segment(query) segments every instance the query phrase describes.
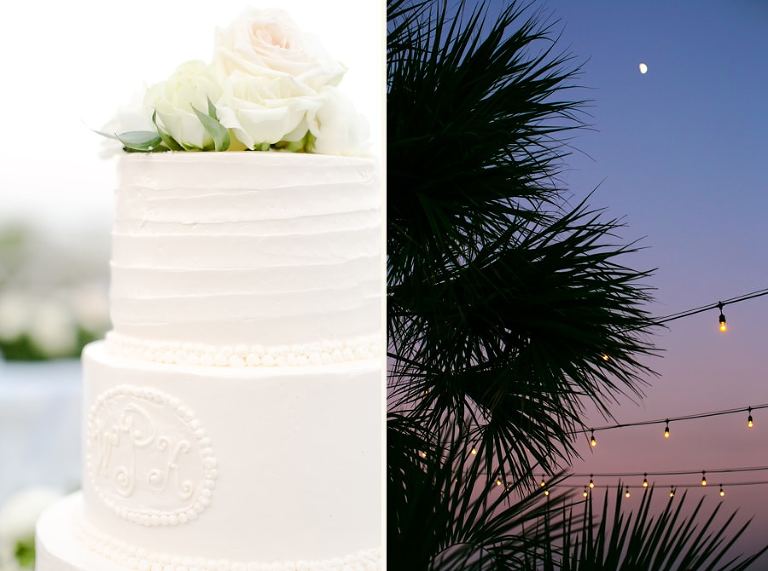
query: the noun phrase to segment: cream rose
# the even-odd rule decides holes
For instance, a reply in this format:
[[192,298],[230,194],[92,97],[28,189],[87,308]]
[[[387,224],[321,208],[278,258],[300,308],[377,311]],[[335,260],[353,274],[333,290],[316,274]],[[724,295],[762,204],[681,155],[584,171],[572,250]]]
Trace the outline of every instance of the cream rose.
[[203,113],[207,113],[209,99],[215,102],[220,96],[222,90],[210,66],[200,61],[192,61],[183,64],[165,81],[150,88],[146,96],[145,105],[156,111],[159,127],[185,148],[202,149],[212,147],[212,139],[195,113],[193,107]]
[[253,10],[244,14],[224,30],[218,31],[214,59],[214,66],[220,74],[226,77],[236,72],[254,76],[289,76],[316,91],[327,85],[337,85],[346,71],[344,66],[329,57],[322,47],[309,36],[297,28],[288,15],[279,10]]
[[236,71],[224,81],[223,94],[216,104],[219,119],[222,125],[232,130],[239,141],[249,149],[254,149],[266,144],[272,144],[282,141],[297,141],[304,137],[309,130],[314,131],[312,122],[322,103],[321,98],[312,90],[288,76],[252,76]]
[[356,111],[352,102],[335,87],[326,87],[321,92],[321,104],[313,118],[310,122],[312,133],[316,138],[313,151],[322,154],[347,155],[359,155],[364,153],[368,145],[368,125],[363,116]]

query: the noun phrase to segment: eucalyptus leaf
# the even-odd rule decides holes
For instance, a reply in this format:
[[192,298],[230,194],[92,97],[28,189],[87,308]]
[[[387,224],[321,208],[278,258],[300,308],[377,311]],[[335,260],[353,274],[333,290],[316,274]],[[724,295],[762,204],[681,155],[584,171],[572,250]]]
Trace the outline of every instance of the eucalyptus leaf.
[[[193,111],[201,122],[206,131],[211,137],[213,140],[215,151],[226,151],[230,145],[229,131],[214,117],[204,114],[194,107],[192,107]],[[209,99],[209,110],[211,104]]]
[[148,152],[158,150],[162,143],[162,139],[158,133],[153,131],[131,131],[117,134],[116,138],[123,144],[125,148],[133,151]]
[[152,117],[152,121],[155,126],[157,130],[158,134],[162,140],[163,144],[170,150],[175,151],[179,151],[183,149],[182,145],[177,142],[171,135],[163,131],[160,127],[157,122],[157,113],[158,112],[154,111]]
[[97,130],[92,130],[96,133],[104,137],[116,140],[120,140],[119,139],[115,134],[112,134],[105,132]]

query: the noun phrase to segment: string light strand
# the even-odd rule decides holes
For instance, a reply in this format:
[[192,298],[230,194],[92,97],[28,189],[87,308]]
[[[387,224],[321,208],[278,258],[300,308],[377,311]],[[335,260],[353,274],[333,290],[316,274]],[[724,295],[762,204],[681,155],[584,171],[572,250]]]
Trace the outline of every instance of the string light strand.
[[635,427],[666,424],[668,429],[669,423],[703,419],[728,415],[748,413],[748,427],[750,422],[754,423],[752,420],[752,412],[757,410],[768,409],[768,403],[762,404],[743,407],[710,411],[674,417],[660,418],[634,422],[620,423],[589,428],[579,429],[569,432],[569,434],[574,435],[589,433],[591,434],[591,440],[595,440],[593,435],[598,432],[622,428]]

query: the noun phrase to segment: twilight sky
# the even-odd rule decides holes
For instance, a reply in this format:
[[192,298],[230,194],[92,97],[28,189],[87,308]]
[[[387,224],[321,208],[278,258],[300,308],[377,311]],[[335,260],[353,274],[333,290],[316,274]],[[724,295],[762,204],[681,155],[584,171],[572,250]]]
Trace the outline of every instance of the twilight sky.
[[[593,132],[583,132],[574,143],[584,154],[572,155],[564,178],[577,199],[600,184],[590,203],[607,209],[610,216],[626,216],[625,238],[641,238],[645,250],[626,259],[637,268],[659,268],[649,284],[657,288],[652,314],[667,314],[768,286],[768,264],[765,249],[768,239],[768,183],[766,179],[768,118],[768,4],[754,0],[687,2],[628,2],[545,0],[540,4],[564,25],[563,45],[585,62],[581,83],[589,88]],[[716,311],[673,323],[655,339],[665,355],[650,362],[661,376],[650,380],[646,398],[638,403],[623,401],[613,410],[620,423],[768,402],[768,297],[725,308],[731,330],[725,335],[718,333]],[[672,425],[670,440],[662,439],[663,427],[630,428],[597,435],[600,445],[592,452],[583,444],[584,461],[573,466],[578,473],[701,469],[768,464],[768,410],[755,412],[755,427],[748,432],[745,418],[732,416]],[[738,508],[743,516],[757,516],[742,545],[755,547],[768,541],[768,485],[728,489],[724,509]],[[768,472],[709,477],[710,484],[768,479]],[[718,503],[717,487],[690,491],[691,500],[707,494],[707,506]],[[676,479],[656,478],[661,483],[697,483],[697,476]],[[641,61],[650,67],[646,76],[637,71]]]

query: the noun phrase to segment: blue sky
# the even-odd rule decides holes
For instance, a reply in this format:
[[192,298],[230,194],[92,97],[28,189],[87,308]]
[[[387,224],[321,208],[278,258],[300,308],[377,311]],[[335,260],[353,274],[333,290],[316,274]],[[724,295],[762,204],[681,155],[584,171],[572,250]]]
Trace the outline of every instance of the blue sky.
[[[768,223],[767,141],[768,125],[768,3],[740,1],[672,2],[575,2],[547,0],[540,4],[563,22],[563,44],[585,64],[580,82],[587,87],[593,131],[583,133],[573,142],[581,152],[570,157],[564,180],[577,199],[600,184],[591,201],[594,206],[605,207],[611,216],[626,217],[625,239],[641,238],[646,249],[626,260],[639,268],[659,268],[649,284],[657,288],[653,314],[666,314],[768,286]],[[768,333],[768,297],[725,309],[732,329],[726,336],[717,333],[717,313],[706,314],[675,323],[656,340],[665,355],[651,363],[661,375],[652,381],[642,403],[622,402],[614,411],[619,421],[632,421],[768,402],[768,359],[764,348]],[[584,462],[574,466],[578,472],[641,471],[764,465],[768,449],[768,418],[747,433],[742,418],[728,417],[673,427],[673,437],[665,442],[656,427],[605,433],[594,453],[585,448]],[[725,508],[739,508],[744,516],[758,516],[742,546],[758,547],[768,534],[768,486],[729,489]],[[720,478],[723,482],[765,479],[766,473]],[[692,490],[693,500],[708,492],[710,506],[716,503],[715,491]],[[648,74],[640,75],[638,63],[648,64]]]
[[[593,129],[578,135],[563,178],[576,201],[598,186],[590,205],[607,209],[608,216],[625,218],[624,239],[640,239],[644,250],[624,260],[637,268],[659,268],[648,284],[657,288],[651,311],[658,316],[768,287],[768,176],[768,2],[737,0],[732,1],[630,2],[542,0],[536,5],[561,21],[562,45],[585,64],[579,82],[587,88],[581,95],[592,100],[589,110]],[[718,333],[716,311],[677,322],[655,339],[664,356],[650,361],[660,377],[650,378],[646,398],[636,403],[621,401],[613,410],[618,421],[629,422],[768,402],[768,297],[725,308],[731,330],[725,335]],[[584,473],[695,469],[764,465],[768,452],[768,414],[755,415],[755,429],[746,431],[746,418],[725,417],[673,426],[671,439],[664,440],[658,427],[630,429],[601,434],[598,448],[580,447],[584,457],[573,469]],[[758,516],[741,546],[758,547],[768,536],[768,486],[728,488],[727,482],[768,479],[768,473],[719,477],[713,484],[726,483],[726,509],[738,508],[743,516]],[[717,504],[717,489],[691,490],[692,500],[706,493],[709,506]],[[637,64],[646,62],[649,72],[641,76]],[[605,424],[595,414],[593,424]],[[492,2],[494,11],[505,3]]]

